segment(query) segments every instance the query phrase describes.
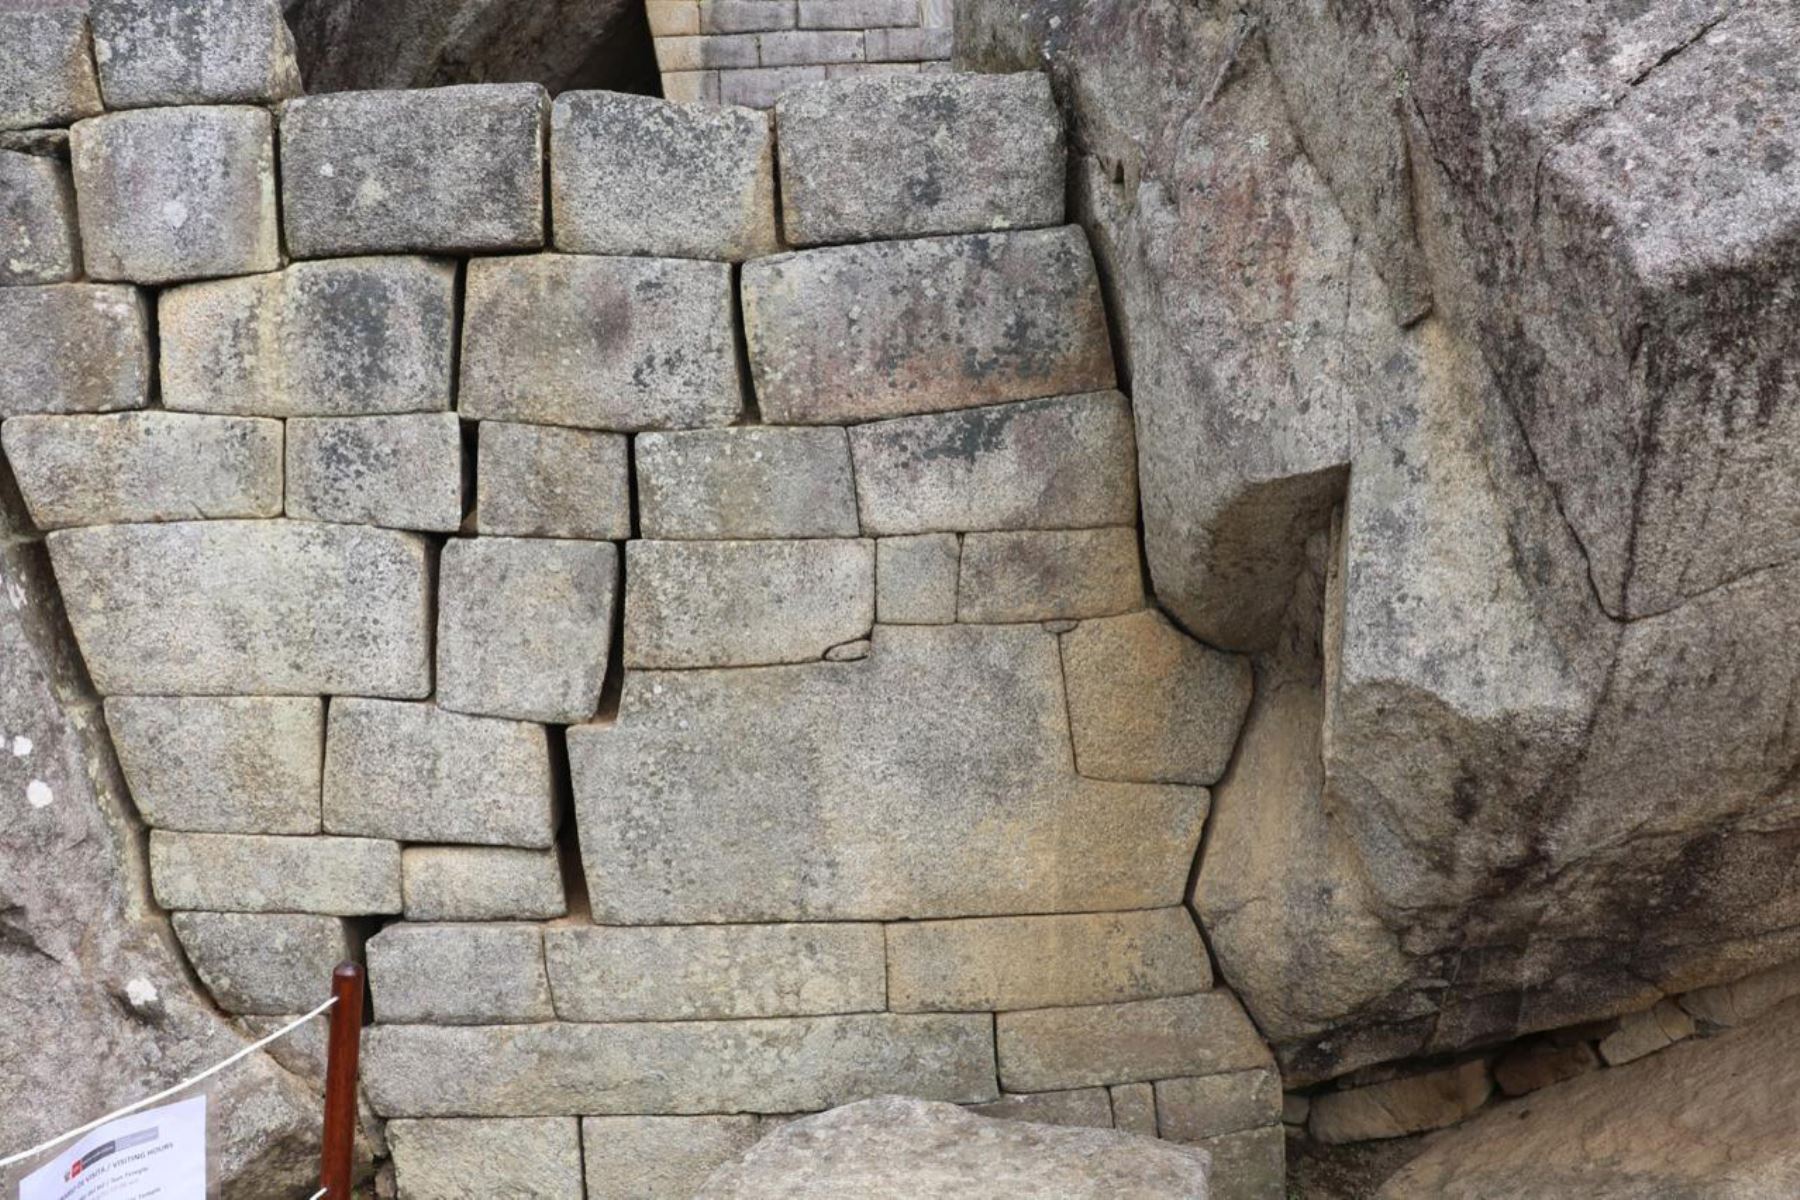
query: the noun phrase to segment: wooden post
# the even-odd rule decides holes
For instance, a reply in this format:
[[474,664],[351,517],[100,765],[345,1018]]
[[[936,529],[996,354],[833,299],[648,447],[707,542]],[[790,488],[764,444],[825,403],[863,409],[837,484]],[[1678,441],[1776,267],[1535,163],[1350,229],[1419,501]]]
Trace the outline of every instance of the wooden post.
[[355,962],[343,962],[333,971],[332,994],[336,1000],[330,1018],[322,1144],[320,1185],[325,1191],[326,1200],[349,1200],[351,1195],[353,1147],[358,1115],[358,1064],[364,1002],[364,968]]

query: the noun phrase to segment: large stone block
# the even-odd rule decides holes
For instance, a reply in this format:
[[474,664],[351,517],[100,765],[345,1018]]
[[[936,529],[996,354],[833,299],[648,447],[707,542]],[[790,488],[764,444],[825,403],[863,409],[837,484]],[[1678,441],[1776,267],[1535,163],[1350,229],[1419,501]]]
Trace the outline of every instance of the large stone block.
[[459,409],[466,418],[514,420],[621,431],[727,425],[741,414],[743,402],[736,347],[729,266],[672,259],[630,259],[547,254],[474,260],[468,270]]
[[276,416],[346,416],[450,409],[455,328],[455,267],[447,261],[404,257],[367,257],[295,264],[277,274],[193,284],[163,291],[158,300],[162,395],[166,407],[195,411]]
[[463,518],[464,469],[461,425],[454,413],[421,413],[386,416],[290,419],[286,424],[286,510],[295,518],[441,532],[456,532]]
[[943,624],[955,622],[961,542],[958,536],[949,532],[878,539],[877,544],[877,619],[886,624]]
[[783,225],[787,240],[796,246],[1056,225],[1064,220],[1064,152],[1061,119],[1046,76],[1037,72],[1003,75],[887,75],[802,87],[778,100]]
[[66,284],[0,288],[0,340],[10,348],[0,359],[0,418],[26,413],[80,413],[142,408],[146,403],[152,366],[146,306],[138,289],[116,285]]
[[379,1022],[480,1025],[542,1022],[553,1019],[550,990],[545,973],[543,931],[539,926],[507,924],[427,925],[403,922],[390,925],[370,939],[366,948],[375,1019]]
[[76,239],[76,212],[69,168],[54,157],[0,150],[0,287],[63,282],[76,278],[80,272],[79,249]]
[[1003,1094],[1000,1100],[972,1107],[971,1111],[990,1118],[1033,1122],[1042,1124],[1094,1128],[1114,1128],[1112,1100],[1106,1087],[1094,1087],[1050,1092]]
[[298,98],[283,105],[281,128],[283,222],[289,251],[298,257],[394,252],[487,252],[540,247],[544,240],[542,157],[549,98],[539,84],[496,83],[400,91],[362,91]]
[[681,1117],[655,1116],[588,1117],[582,1120],[583,1149],[587,1176],[587,1200],[653,1200],[657,1197],[692,1197],[716,1168],[736,1159],[756,1142],[759,1135],[757,1118],[746,1115]]
[[1197,1076],[1272,1067],[1272,1056],[1234,996],[1223,990],[1178,997],[1084,1007],[1053,1008],[1000,1013],[995,1021],[1001,1085],[1009,1090],[1038,1091],[1147,1080],[1175,1076]]
[[101,694],[355,694],[417,697],[430,692],[429,627],[432,588],[429,547],[415,535],[357,527],[286,521],[209,521],[91,527],[52,532],[46,541],[84,662]]
[[1119,526],[1101,529],[1004,531],[966,534],[963,539],[958,588],[958,620],[994,623],[1101,617],[1132,611],[1145,604],[1136,526]]
[[328,997],[333,969],[353,953],[354,943],[346,922],[340,917],[287,913],[178,912],[171,921],[190,963],[221,1009],[234,1014],[275,1015],[309,1011]]
[[14,7],[0,11],[0,43],[7,51],[0,59],[0,131],[64,125],[103,111],[94,68],[88,15],[76,6],[61,7]]
[[762,414],[776,423],[843,423],[1111,388],[1115,385],[1110,345],[1093,258],[1079,226],[814,249],[753,261],[742,268],[742,296],[750,362]]
[[323,822],[327,833],[406,840],[545,848],[553,843],[555,822],[551,759],[546,731],[537,725],[450,713],[432,704],[343,697],[330,702],[323,775]]
[[248,107],[147,108],[77,122],[70,132],[70,150],[79,212],[82,249],[87,274],[94,279],[154,283],[270,271],[281,266],[273,121],[266,111]]
[[550,920],[567,915],[567,904],[556,850],[463,846],[407,846],[402,853],[404,916],[410,921]]
[[603,91],[563,92],[553,105],[550,130],[550,199],[556,249],[583,254],[660,256],[738,261],[775,251],[780,245],[775,221],[774,140],[767,114],[746,109],[678,104],[658,98]]
[[440,1119],[392,1121],[386,1129],[399,1194],[411,1200],[473,1200],[477,1197],[531,1197],[537,1200],[583,1200],[583,1149],[576,1117],[549,1117],[528,1119]]
[[814,661],[832,646],[866,636],[874,619],[874,543],[853,539],[720,542],[634,541],[627,544],[624,657],[628,669],[736,666]]
[[1265,1069],[1191,1077],[1162,1079],[1154,1082],[1158,1128],[1161,1136],[1173,1141],[1190,1142],[1278,1124],[1282,1121],[1283,1094],[1279,1074],[1273,1070]]
[[485,420],[479,424],[475,525],[479,534],[624,541],[632,536],[629,440],[620,434]]
[[155,900],[165,908],[248,913],[315,913],[340,916],[394,914],[401,910],[400,846],[394,842],[342,837],[281,837],[153,831],[150,836],[150,868]]
[[726,539],[855,537],[859,534],[855,489],[847,440],[843,429],[749,428],[642,434],[634,444],[640,512],[640,536],[649,539]]
[[187,0],[175,6],[156,0],[94,0],[89,4],[100,85],[107,106],[114,109],[166,105],[271,102],[297,95],[303,90],[294,47],[279,0]]

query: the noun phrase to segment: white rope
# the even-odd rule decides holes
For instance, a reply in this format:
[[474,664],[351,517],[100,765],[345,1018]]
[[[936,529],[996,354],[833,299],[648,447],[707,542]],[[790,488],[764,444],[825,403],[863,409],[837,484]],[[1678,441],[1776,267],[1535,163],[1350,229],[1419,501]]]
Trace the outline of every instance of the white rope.
[[328,1188],[322,1188],[311,1196],[308,1200],[322,1200],[322,1198],[326,1196],[329,1190]]

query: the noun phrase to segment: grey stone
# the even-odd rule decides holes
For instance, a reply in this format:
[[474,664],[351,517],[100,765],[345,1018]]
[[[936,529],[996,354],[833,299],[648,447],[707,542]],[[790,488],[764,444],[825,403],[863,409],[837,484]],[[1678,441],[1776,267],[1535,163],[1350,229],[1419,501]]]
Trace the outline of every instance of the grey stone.
[[1035,530],[968,533],[963,539],[958,588],[958,619],[967,622],[1007,622],[1102,617],[1137,609],[1145,603],[1136,529],[1132,525],[1090,530]]
[[197,974],[223,1010],[235,1014],[274,1015],[311,1010],[329,995],[334,967],[353,955],[355,942],[344,920],[339,917],[281,913],[181,912],[172,917],[173,928]]
[[624,657],[628,669],[738,666],[815,661],[831,646],[866,636],[874,619],[874,544],[852,538],[713,542],[633,541],[627,544]]
[[1157,1118],[1153,1085],[1149,1083],[1116,1084],[1109,1088],[1114,1127],[1121,1131],[1154,1138],[1158,1136]]
[[647,539],[726,539],[856,537],[859,533],[855,489],[847,440],[843,429],[756,428],[641,434],[634,443],[640,513],[640,535]]
[[551,760],[547,734],[540,726],[448,712],[432,704],[340,697],[330,702],[323,774],[323,822],[327,833],[421,841],[546,848],[553,843],[555,823]]
[[1486,1063],[1478,1058],[1455,1066],[1358,1087],[1316,1094],[1309,1112],[1308,1129],[1314,1138],[1329,1144],[1399,1137],[1447,1126],[1466,1118],[1486,1102],[1494,1088]]
[[940,533],[877,539],[877,620],[887,624],[946,624],[955,622],[957,583],[961,549],[960,539],[954,534]]
[[286,506],[289,517],[441,532],[456,532],[463,517],[464,470],[460,422],[454,413],[421,413],[386,416],[290,419],[286,424]]
[[0,418],[27,413],[79,413],[141,408],[147,403],[151,364],[147,309],[137,289],[115,285],[67,284],[0,288],[0,337],[10,348],[0,360]]
[[834,923],[802,925],[693,925],[650,927],[573,927],[548,930],[545,947],[558,1018],[574,1021],[668,1020],[798,1016],[884,1010],[885,964],[882,928],[875,924]]
[[1666,999],[1649,1009],[1625,1014],[1619,1019],[1618,1028],[1599,1041],[1598,1053],[1609,1066],[1616,1066],[1658,1051],[1693,1034],[1696,1028],[1693,1017],[1673,999]]
[[411,921],[553,920],[567,914],[567,905],[558,856],[554,850],[463,846],[407,846],[402,853],[404,916]]
[[544,255],[475,260],[469,266],[458,409],[467,418],[514,420],[626,431],[730,424],[742,413],[743,401],[736,350],[729,267],[721,262]]
[[875,534],[906,534],[940,530],[986,530],[1020,528],[1073,528],[1134,523],[1137,512],[1135,449],[1130,408],[1122,395],[1110,392],[873,423],[850,430],[860,510],[865,530]]
[[400,1194],[410,1200],[485,1200],[489,1198],[538,1198],[542,1200],[583,1200],[583,1152],[578,1121],[572,1117],[539,1118],[394,1120],[386,1127]]
[[623,435],[508,422],[480,422],[475,527],[483,535],[624,540],[632,536],[630,446]]
[[1080,227],[1072,227],[824,248],[758,259],[742,267],[742,302],[750,362],[761,411],[772,422],[805,424],[850,422],[1110,388],[1115,384],[1111,354],[1094,262]]
[[872,649],[871,639],[864,638],[834,646],[828,649],[823,657],[826,662],[850,662],[859,661],[867,657]]
[[415,535],[359,527],[284,521],[211,521],[93,527],[52,532],[46,540],[84,659],[102,694],[356,694],[413,697],[430,692],[430,579],[428,547]]
[[953,46],[952,30],[947,27],[879,28],[867,31],[867,57],[873,61],[901,61],[940,62],[950,57]]
[[1000,1100],[971,1107],[970,1111],[985,1117],[1053,1125],[1109,1129],[1114,1127],[1112,1104],[1107,1088],[1097,1087],[1060,1091],[1012,1094],[1003,1094]]
[[1154,1082],[1157,1126],[1161,1136],[1170,1140],[1193,1143],[1209,1138],[1281,1123],[1284,1102],[1279,1074],[1272,1070],[1230,1072],[1200,1077],[1160,1079]]
[[113,109],[166,105],[270,102],[301,94],[301,77],[279,0],[189,0],[175,7],[156,0],[91,0],[90,9],[100,86],[107,106]]
[[589,254],[659,256],[740,261],[779,249],[775,218],[774,139],[767,114],[737,108],[680,105],[654,97],[595,91],[563,93],[553,104],[550,131],[550,198],[555,247],[561,251]]
[[582,1122],[583,1146],[587,1177],[587,1200],[653,1200],[657,1197],[692,1197],[715,1168],[735,1159],[755,1143],[759,1135],[757,1119],[751,1115],[679,1117],[587,1117]]
[[87,13],[74,5],[0,9],[0,42],[9,49],[0,65],[0,129],[10,130],[67,124],[103,111],[94,66]]
[[484,1025],[541,1022],[554,1018],[545,970],[542,930],[538,926],[503,924],[426,925],[402,922],[388,926],[367,942],[368,974],[376,1021],[388,1024]]
[[826,78],[826,67],[817,65],[762,68],[731,69],[719,72],[719,87],[718,102],[760,109],[772,108],[780,95],[789,88],[801,84],[821,81]]
[[755,68],[759,60],[759,38],[749,35],[708,34],[701,36],[658,39],[655,48],[659,69],[669,72],[692,71],[707,68],[738,67]]
[[1046,76],[1035,72],[1006,75],[887,75],[805,87],[786,93],[777,104],[784,233],[795,246],[1060,225],[1064,214],[1064,152],[1061,120]]
[[153,831],[150,836],[150,872],[156,900],[163,908],[255,913],[286,912],[347,916],[391,914],[401,911],[400,850],[398,843],[358,838],[324,837],[281,837]]
[[390,252],[485,252],[538,248],[544,242],[543,153],[549,104],[544,88],[532,83],[494,83],[395,92],[371,91],[304,97],[286,102],[282,110],[281,139],[283,220],[289,252],[299,257]]
[[695,33],[734,33],[757,32],[792,28],[795,24],[794,4],[789,0],[709,0],[700,7]]
[[1704,1025],[1720,1028],[1728,1028],[1748,1021],[1800,992],[1800,960],[1754,973],[1727,985],[1698,989],[1680,996],[1679,1003],[1683,1009]]
[[101,415],[23,415],[5,421],[0,436],[34,523],[41,529],[132,522],[150,522],[200,518],[273,517],[282,515],[282,426],[272,420],[144,411]]
[[0,129],[0,150],[45,158],[58,159],[66,163],[68,156],[68,132],[66,128],[39,128],[18,130]]
[[443,550],[438,625],[438,702],[447,710],[558,723],[580,722],[594,716],[606,674],[619,581],[618,552],[612,544],[532,539],[455,539]]
[[864,29],[874,27],[918,25],[922,7],[914,0],[799,0],[797,25],[802,28]]
[[856,31],[794,30],[767,33],[757,39],[759,62],[766,67],[775,67],[824,63],[860,63],[864,57],[864,40],[861,33]]
[[1192,1144],[1194,1148],[1206,1152],[1212,1164],[1210,1200],[1285,1200],[1289,1192],[1286,1167],[1286,1136],[1281,1126],[1276,1125],[1203,1139]]
[[79,248],[76,238],[76,211],[68,167],[54,158],[6,151],[0,152],[0,287],[63,282],[76,278],[80,270]]
[[450,409],[455,310],[455,268],[447,261],[398,257],[370,257],[294,264],[279,273],[187,285],[162,292],[158,301],[162,394],[168,408],[198,411],[275,416],[349,416]]
[[142,110],[86,119],[71,128],[70,149],[85,267],[90,278],[154,284],[206,277],[271,271],[281,266],[273,121],[265,110],[247,107],[190,107]]
[[1054,1008],[1000,1013],[995,1022],[1001,1085],[1009,1090],[1038,1091],[1137,1081],[1181,1075],[1205,1075],[1273,1066],[1271,1055],[1235,997],[1223,990],[1187,996],[1083,1007]]
[[115,696],[105,701],[106,722],[135,803],[147,824],[154,828],[198,832],[278,834],[307,834],[320,832],[320,780],[325,728],[323,702],[315,697],[201,697]]

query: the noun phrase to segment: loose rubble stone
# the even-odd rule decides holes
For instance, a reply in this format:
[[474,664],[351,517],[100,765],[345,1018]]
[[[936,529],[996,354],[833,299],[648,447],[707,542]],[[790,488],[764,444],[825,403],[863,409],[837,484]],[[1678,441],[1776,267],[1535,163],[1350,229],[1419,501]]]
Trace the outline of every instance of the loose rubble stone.
[[278,101],[302,93],[300,71],[279,0],[187,0],[176,7],[155,0],[91,0],[90,10],[100,85],[108,108]]
[[587,1175],[587,1200],[642,1200],[647,1197],[692,1197],[714,1170],[742,1154],[758,1141],[759,1132],[756,1117],[739,1115],[682,1117],[589,1117],[582,1120],[583,1149]]
[[87,13],[74,5],[36,8],[15,7],[0,12],[0,41],[8,50],[0,62],[0,129],[9,130],[64,125],[103,111],[95,74]]
[[1081,229],[1074,227],[835,247],[774,256],[745,264],[741,275],[744,323],[756,391],[764,418],[775,423],[840,423],[1112,388],[1115,379],[1095,266]]
[[330,703],[323,775],[323,823],[328,833],[407,840],[544,848],[553,844],[555,824],[551,758],[546,732],[536,725],[448,712],[432,704],[340,697]]
[[535,83],[494,83],[399,91],[363,91],[297,98],[283,105],[281,128],[283,222],[289,251],[298,257],[394,252],[485,252],[537,248],[544,242],[542,155],[549,104],[545,90]]
[[1211,1187],[1208,1200],[1276,1200],[1286,1195],[1286,1136],[1281,1126],[1276,1125],[1195,1141],[1191,1146],[1206,1153],[1211,1161]]
[[558,723],[582,722],[595,714],[607,668],[619,581],[618,552],[612,544],[534,539],[477,538],[452,540],[442,554],[438,632],[438,704],[454,711]]
[[92,527],[51,532],[46,541],[84,660],[101,694],[353,694],[416,697],[430,692],[430,579],[428,547],[415,535],[359,527],[284,521],[210,521]]
[[0,288],[0,340],[10,348],[0,359],[0,418],[25,413],[80,413],[142,408],[147,402],[151,364],[147,309],[137,289],[119,285],[65,284]]
[[885,961],[882,928],[875,924],[827,924],[559,928],[546,932],[545,949],[558,1018],[575,1021],[673,1020],[795,1016],[883,1010]]
[[478,477],[475,522],[477,531],[485,535],[622,540],[632,537],[629,444],[623,435],[509,422],[483,421],[479,427]]
[[717,262],[545,255],[473,260],[468,271],[459,411],[467,418],[515,420],[621,431],[725,425],[738,418],[744,406],[735,343],[730,267]]
[[1097,1087],[1062,1091],[1002,1095],[998,1101],[972,1106],[969,1110],[988,1118],[1034,1122],[1038,1124],[1110,1129],[1114,1127],[1112,1104],[1107,1089]]
[[752,428],[641,434],[635,441],[641,536],[647,539],[741,539],[855,537],[860,533],[848,442],[843,429]]
[[1216,991],[1187,996],[1094,1006],[1001,1012],[995,1021],[1001,1085],[1009,1090],[1038,1091],[1147,1080],[1175,1075],[1205,1075],[1270,1067],[1273,1061],[1256,1030],[1230,992]]
[[401,415],[334,418],[296,418],[288,421],[286,459],[287,514],[296,518],[442,532],[456,532],[462,521],[464,472],[460,421],[454,413],[422,413]]
[[582,1164],[583,1154],[578,1121],[573,1116],[524,1119],[470,1119],[396,1120],[388,1124],[386,1134],[392,1154],[400,1195],[416,1200],[472,1200],[476,1197],[532,1197],[538,1200],[583,1200]]
[[34,523],[41,529],[130,522],[153,522],[199,518],[274,517],[282,515],[282,423],[270,420],[156,412],[128,412],[108,415],[23,415],[5,421],[0,436]]
[[780,246],[775,224],[774,139],[767,114],[739,108],[679,105],[663,99],[602,91],[579,91],[560,94],[551,110],[550,141],[552,227],[557,250],[586,254],[659,256],[737,261],[773,252]]
[[1754,973],[1732,983],[1688,992],[1679,998],[1680,1006],[1700,1023],[1721,1028],[1731,1027],[1750,1020],[1800,992],[1800,960]]
[[1695,1033],[1694,1019],[1674,999],[1665,999],[1650,1009],[1626,1014],[1620,1018],[1618,1028],[1600,1041],[1598,1051],[1608,1065],[1616,1066],[1658,1051]]
[[449,846],[407,846],[402,855],[404,914],[408,921],[551,920],[567,915],[567,906],[557,852],[499,847]]
[[352,416],[419,411],[448,411],[451,401],[455,311],[455,267],[447,261],[404,257],[380,257],[297,263],[278,273],[188,285],[161,292],[158,303],[163,401],[169,409],[276,416]]
[[627,544],[624,656],[628,669],[738,666],[815,661],[831,646],[866,636],[874,620],[874,543],[855,539],[711,542],[633,541]]
[[0,150],[0,287],[63,282],[76,278],[80,271],[79,248],[76,241],[76,210],[68,166],[53,158]]
[[1299,1127],[1304,1126],[1310,1113],[1311,1101],[1310,1097],[1303,1093],[1288,1092],[1283,1096],[1282,1117],[1284,1124]]
[[452,1025],[506,1024],[549,1021],[554,1017],[544,963],[543,932],[538,926],[501,924],[427,925],[402,922],[386,927],[366,944],[369,980],[377,1022]]
[[1125,612],[1143,606],[1144,597],[1136,527],[1123,526],[1091,530],[1013,531],[965,534],[960,563],[958,594],[958,619],[965,622],[1006,622],[1098,617]]
[[879,76],[795,89],[777,101],[784,233],[795,246],[1056,225],[1063,223],[1065,155],[1061,121],[1046,74],[1031,72],[1002,75]]
[[1191,1142],[1281,1123],[1282,1115],[1282,1089],[1279,1075],[1273,1069],[1231,1072],[1198,1077],[1159,1079],[1154,1084],[1157,1126],[1162,1136],[1173,1141]]
[[949,624],[956,620],[956,595],[961,546],[958,536],[944,533],[882,538],[877,541],[877,620],[887,624]]
[[233,1014],[278,1015],[312,1010],[328,993],[333,969],[354,953],[354,941],[344,920],[338,917],[280,913],[178,912],[171,917],[174,930],[195,970],[221,1008]]
[[1115,1128],[1121,1131],[1147,1137],[1158,1137],[1156,1108],[1153,1085],[1149,1083],[1132,1083],[1111,1086],[1109,1090]]
[[248,107],[190,107],[140,110],[81,120],[71,129],[70,146],[84,264],[90,278],[151,284],[276,270],[282,263],[277,211],[273,122],[267,111]]
[[152,831],[150,838],[150,867],[156,901],[165,908],[248,913],[288,912],[348,916],[398,913],[401,909],[400,848],[395,842],[339,837],[280,837]]
[[1510,1097],[1521,1096],[1550,1085],[1574,1078],[1600,1066],[1600,1061],[1593,1047],[1584,1040],[1575,1040],[1564,1043],[1546,1037],[1505,1052],[1494,1063],[1493,1072],[1495,1083],[1503,1094]]
[[1314,1096],[1307,1127],[1314,1138],[1329,1144],[1398,1137],[1455,1124],[1482,1106],[1494,1090],[1486,1063],[1480,1060],[1472,1060],[1454,1067],[1339,1091],[1327,1091]]
[[137,808],[152,828],[199,832],[278,834],[307,834],[320,832],[320,788],[325,706],[317,697],[114,696],[105,701],[106,723]]

